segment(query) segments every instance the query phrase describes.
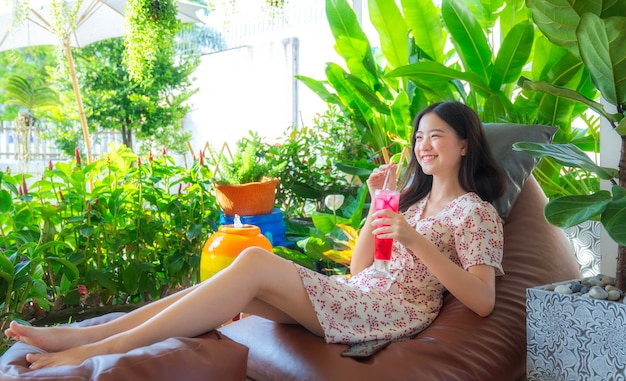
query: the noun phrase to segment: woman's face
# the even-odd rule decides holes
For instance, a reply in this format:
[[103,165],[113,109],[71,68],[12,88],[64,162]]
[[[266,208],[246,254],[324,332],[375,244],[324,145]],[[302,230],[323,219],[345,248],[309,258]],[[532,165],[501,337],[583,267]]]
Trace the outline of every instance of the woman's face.
[[438,176],[452,176],[456,178],[458,175],[462,156],[466,155],[466,150],[467,140],[459,138],[455,131],[434,112],[424,114],[419,123],[418,130],[415,135],[416,140],[414,153],[424,173],[429,175]]

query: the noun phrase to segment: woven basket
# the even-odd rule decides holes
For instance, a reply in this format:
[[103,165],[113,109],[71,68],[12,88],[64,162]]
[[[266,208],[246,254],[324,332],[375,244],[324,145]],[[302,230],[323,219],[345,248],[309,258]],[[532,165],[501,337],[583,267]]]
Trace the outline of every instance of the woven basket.
[[271,179],[266,181],[241,184],[229,185],[217,183],[214,186],[217,201],[225,216],[233,216],[236,214],[242,216],[250,216],[270,214],[274,206],[276,188],[278,183],[278,179]]

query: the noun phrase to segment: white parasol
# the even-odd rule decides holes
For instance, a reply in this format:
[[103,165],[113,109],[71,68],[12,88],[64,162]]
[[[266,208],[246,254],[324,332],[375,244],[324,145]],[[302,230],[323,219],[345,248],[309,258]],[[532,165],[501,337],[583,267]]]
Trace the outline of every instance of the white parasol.
[[[91,147],[87,125],[80,92],[77,81],[70,47],[80,48],[97,41],[125,35],[125,22],[124,13],[127,0],[83,0],[77,14],[75,27],[68,27],[67,34],[70,40],[62,43],[67,57],[70,74],[76,99],[86,147],[87,161],[91,161]],[[4,8],[0,9],[0,51],[15,49],[29,46],[54,45],[59,43],[58,36],[53,32],[54,19],[52,15],[53,9],[51,0],[29,0],[28,5],[27,19],[14,26],[12,10]],[[178,13],[177,17],[184,23],[195,22],[203,22],[200,18],[207,8],[201,5],[177,0]],[[78,1],[67,0],[68,9],[74,9]]]

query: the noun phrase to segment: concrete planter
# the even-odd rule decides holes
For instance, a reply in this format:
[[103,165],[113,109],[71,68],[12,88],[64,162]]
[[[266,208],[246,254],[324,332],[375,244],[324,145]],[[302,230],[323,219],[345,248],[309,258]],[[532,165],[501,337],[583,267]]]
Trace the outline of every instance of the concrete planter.
[[529,381],[540,380],[626,380],[626,305],[620,302],[614,302],[569,294],[562,294],[545,290],[541,287],[527,289],[527,376]]
[[599,221],[585,221],[577,225],[564,229],[565,232],[570,242],[580,268],[581,274],[584,277],[594,276],[600,273],[601,251],[600,239],[602,226]]

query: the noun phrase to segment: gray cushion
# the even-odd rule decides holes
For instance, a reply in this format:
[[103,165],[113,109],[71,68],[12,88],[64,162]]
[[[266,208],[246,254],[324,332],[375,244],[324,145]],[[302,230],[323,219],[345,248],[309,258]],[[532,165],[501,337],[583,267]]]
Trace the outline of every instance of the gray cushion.
[[[25,354],[41,352],[41,350],[23,342],[18,342],[11,346],[0,358],[0,381],[113,381],[134,380],[167,381],[177,380],[192,381],[221,380],[245,380],[248,351],[246,347],[233,341],[214,330],[194,338],[171,338],[121,354],[96,356],[85,360],[82,364],[75,366],[68,365],[34,370],[29,369]],[[75,326],[90,326],[104,323],[123,315],[120,313],[112,313],[71,324]]]
[[502,166],[506,173],[508,178],[508,185],[506,194],[492,203],[504,221],[506,219],[512,206],[519,194],[525,182],[532,172],[538,161],[538,160],[523,152],[513,151],[512,144],[521,141],[526,141],[538,143],[550,143],[554,134],[558,128],[554,126],[486,123],[484,125],[487,137],[490,147],[497,162]]

